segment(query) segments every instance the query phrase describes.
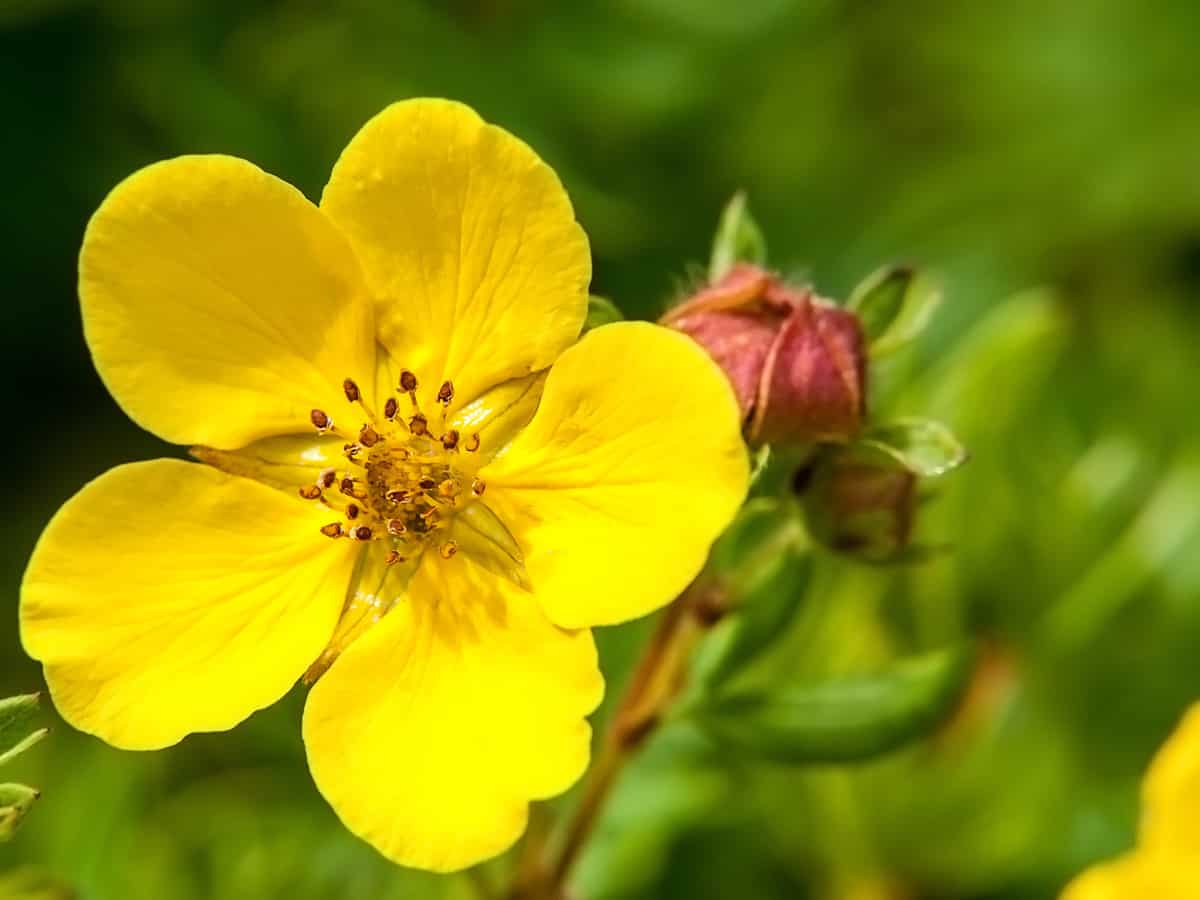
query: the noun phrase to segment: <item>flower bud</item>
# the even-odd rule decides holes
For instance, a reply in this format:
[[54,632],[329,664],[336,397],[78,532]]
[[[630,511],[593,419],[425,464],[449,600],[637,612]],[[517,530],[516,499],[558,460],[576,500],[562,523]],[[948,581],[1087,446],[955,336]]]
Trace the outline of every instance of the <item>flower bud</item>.
[[723,277],[669,312],[662,321],[698,341],[722,368],[732,384],[751,444],[780,443],[846,442],[857,433],[865,415],[866,351],[862,329],[855,315],[813,295],[810,290],[789,286],[772,273],[755,266],[739,263]]
[[806,521],[813,537],[832,549],[875,562],[893,559],[908,547],[912,534],[916,503],[917,476],[902,465],[883,454],[862,447],[840,448],[828,448],[801,474],[797,487],[801,492]]

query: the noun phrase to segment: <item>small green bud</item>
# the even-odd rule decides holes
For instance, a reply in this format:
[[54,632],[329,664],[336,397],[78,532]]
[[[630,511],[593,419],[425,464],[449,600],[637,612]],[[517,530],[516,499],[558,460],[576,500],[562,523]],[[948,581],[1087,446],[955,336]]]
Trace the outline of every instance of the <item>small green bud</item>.
[[40,792],[25,785],[8,783],[0,785],[0,841],[7,841],[12,837],[34,803],[40,796]]
[[917,475],[881,451],[859,446],[842,448],[827,448],[797,477],[806,521],[813,537],[833,550],[875,562],[883,562],[898,557],[911,541],[915,512]]

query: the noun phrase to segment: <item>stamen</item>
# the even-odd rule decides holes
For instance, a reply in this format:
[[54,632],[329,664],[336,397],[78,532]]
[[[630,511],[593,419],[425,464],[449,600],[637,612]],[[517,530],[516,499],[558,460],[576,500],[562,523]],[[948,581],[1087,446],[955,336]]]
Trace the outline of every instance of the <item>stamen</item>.
[[454,393],[454,389],[451,382],[448,380],[442,383],[437,394],[437,401],[444,406],[448,406],[453,399]]
[[437,486],[437,482],[430,478],[423,478],[418,482],[418,486],[423,490],[431,490]]
[[445,498],[453,499],[458,493],[459,487],[457,482],[453,479],[447,478],[438,485],[438,493]]
[[457,544],[453,541],[448,541],[440,547],[440,555],[445,559],[449,559],[455,555],[457,551]]
[[346,509],[346,517],[352,520],[357,518],[360,513],[360,509],[355,503],[349,503]]
[[386,491],[385,495],[385,499],[392,503],[403,503],[408,499],[409,495],[408,491],[397,489]]
[[389,566],[405,561],[405,558],[395,549],[389,551],[385,559],[385,564]]
[[346,477],[340,482],[339,489],[342,494],[358,499],[363,499],[367,496],[365,490],[360,488],[356,481],[352,478]]
[[473,433],[464,448],[469,452],[476,452],[480,446],[480,435],[477,433]]
[[400,376],[399,383],[399,390],[404,393],[407,393],[414,409],[418,406],[415,393],[418,386],[418,380],[414,373],[407,369],[403,369]]
[[344,453],[348,459],[353,460],[360,454],[363,448],[359,443],[346,443],[343,448]]
[[326,468],[320,473],[317,484],[324,488],[331,488],[336,481],[336,471],[331,468]]
[[409,421],[409,429],[413,435],[421,436],[427,433],[427,418],[423,415],[419,413],[411,417]]
[[407,528],[401,520],[392,518],[387,521],[386,526],[389,534],[396,536],[402,535],[407,532]]
[[359,443],[368,448],[375,446],[381,439],[379,434],[368,424],[364,424],[360,430],[359,439]]
[[317,427],[319,433],[325,433],[329,431],[333,428],[333,420],[323,411],[319,409],[312,409],[310,413],[310,419],[314,427]]
[[459,431],[452,429],[443,434],[442,439],[443,448],[449,451],[457,448],[459,441]]
[[306,500],[315,500],[320,498],[322,494],[321,489],[317,484],[302,486],[299,490],[299,495]]
[[394,421],[398,412],[398,402],[395,397],[389,397],[386,402],[384,408],[384,417],[389,421]]
[[354,537],[360,541],[369,541],[372,537],[372,530],[367,526],[360,526],[354,530]]
[[361,393],[356,383],[352,379],[348,378],[343,381],[343,390],[348,401],[352,403],[358,402],[361,398]]
[[478,478],[474,478],[472,484],[472,492],[475,496],[479,496],[483,494],[486,488],[486,485],[484,481]]
[[331,538],[338,538],[343,536],[344,532],[342,524],[339,522],[335,522],[324,526],[320,529],[321,533]]

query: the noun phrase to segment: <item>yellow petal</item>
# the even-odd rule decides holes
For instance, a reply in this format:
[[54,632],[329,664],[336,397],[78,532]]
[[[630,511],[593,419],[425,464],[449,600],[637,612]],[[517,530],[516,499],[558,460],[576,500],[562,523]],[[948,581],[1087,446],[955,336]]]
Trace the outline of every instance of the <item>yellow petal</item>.
[[188,733],[227,729],[285,694],[330,637],[344,599],[356,552],[350,541],[332,541],[320,535],[321,511],[255,482],[182,461],[158,460],[117,467],[88,484],[57,513],[38,543],[23,579],[20,614],[22,641],[28,653],[42,662],[56,707],[70,724],[125,749],[156,749],[175,743]]
[[1072,881],[1061,895],[1061,900],[1196,900],[1196,889],[1200,881],[1200,866],[1195,857],[1162,855],[1138,850],[1112,862],[1092,867]]
[[303,721],[310,767],[318,787],[348,827],[397,863],[439,871],[460,869],[502,852],[516,840],[525,827],[528,801],[561,793],[583,773],[589,756],[590,729],[584,718],[600,702],[603,686],[590,633],[561,631],[548,621],[533,598],[473,565],[460,555],[451,560],[427,558],[411,582],[407,598],[350,646],[312,689]]
[[342,228],[356,250],[377,303],[380,338],[397,362],[417,374],[427,408],[443,379],[453,381],[457,405],[471,401],[493,385],[546,367],[577,337],[586,314],[590,264],[589,247],[558,177],[527,145],[499,127],[487,124],[464,104],[422,98],[394,104],[368,122],[352,140],[336,164],[321,201],[322,209]]
[[244,160],[222,156],[192,156],[151,165],[126,179],[109,194],[88,225],[80,260],[80,293],[86,337],[101,377],[128,416],[170,442],[233,449],[265,436],[310,431],[310,409],[321,408],[339,422],[357,430],[362,415],[348,404],[340,386],[346,376],[359,381],[364,391],[373,391],[376,351],[372,305],[352,250],[337,229],[298,191]]
[[567,628],[620,622],[645,614],[669,602],[701,569],[711,544],[733,517],[748,488],[748,465],[736,399],[722,373],[701,348],[685,336],[652,324],[629,322],[599,327],[562,355],[549,374],[541,404],[532,422],[494,462],[480,471],[488,502],[521,544],[532,585],[552,620]]
[[[1175,731],[1154,758],[1143,784],[1142,797],[1142,818],[1140,840],[1143,845],[1191,855],[1200,861],[1200,703],[1188,711]],[[1195,876],[1200,884],[1200,862]]]

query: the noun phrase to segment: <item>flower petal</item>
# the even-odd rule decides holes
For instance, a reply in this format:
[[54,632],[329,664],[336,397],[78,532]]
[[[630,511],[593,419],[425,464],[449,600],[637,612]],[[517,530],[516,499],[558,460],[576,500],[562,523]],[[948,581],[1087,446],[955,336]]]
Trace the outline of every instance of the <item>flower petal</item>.
[[443,380],[453,381],[457,405],[471,401],[497,383],[547,367],[578,335],[586,314],[590,264],[588,243],[558,177],[527,145],[497,126],[487,124],[465,105],[443,100],[421,99],[395,103],[367,123],[348,145],[335,166],[321,201],[322,209],[342,228],[357,252],[375,297],[381,340],[399,364],[418,374],[426,407]]
[[262,437],[310,430],[309,415],[314,406],[356,429],[361,414],[347,403],[340,384],[348,376],[373,391],[376,350],[372,307],[353,252],[339,231],[298,191],[246,161],[226,156],[191,156],[154,164],[127,178],[111,192],[88,224],[80,260],[80,293],[86,337],[102,379],[126,412],[139,424],[171,442],[234,449]]
[[568,628],[620,622],[643,615],[669,602],[700,571],[712,542],[733,517],[748,487],[748,459],[739,431],[740,412],[731,387],[703,349],[684,335],[648,323],[627,322],[598,327],[565,353],[550,371],[540,406],[532,422],[497,460],[480,471],[489,504],[520,542],[532,585],[553,622]]
[[588,631],[567,632],[549,623],[531,595],[512,588],[460,556],[451,561],[426,559],[410,584],[408,597],[347,649],[314,687],[304,716],[304,736],[314,780],[347,826],[397,863],[440,871],[460,869],[502,852],[523,832],[529,801],[556,795],[572,784],[587,767],[591,729],[583,718],[597,706],[603,691],[594,645]]
[[1140,844],[1200,859],[1200,704],[1195,704],[1186,713],[1173,733],[1156,755],[1143,782],[1142,791],[1143,814],[1140,830]]
[[1114,861],[1092,867],[1073,880],[1062,893],[1060,900],[1195,900],[1195,857],[1166,855],[1144,851],[1134,851]]
[[29,654],[44,663],[47,682],[58,710],[73,726],[126,749],[154,749],[171,745],[190,732],[225,730],[284,695],[329,639],[343,603],[356,549],[349,541],[331,541],[317,533],[325,519],[321,512],[256,482],[177,460],[156,460],[117,467],[88,484],[58,512],[40,539],[24,576],[20,611],[22,641]]

